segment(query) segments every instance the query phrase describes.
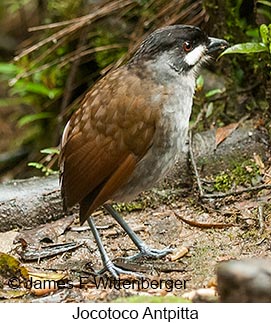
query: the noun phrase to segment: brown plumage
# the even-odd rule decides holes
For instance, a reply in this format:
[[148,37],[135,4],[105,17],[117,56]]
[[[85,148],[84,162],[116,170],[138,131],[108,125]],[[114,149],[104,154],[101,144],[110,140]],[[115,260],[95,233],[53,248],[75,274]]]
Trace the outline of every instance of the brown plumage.
[[[63,136],[61,153],[60,157],[62,190],[65,206],[69,207],[80,202],[80,220],[82,224],[96,208],[113,197],[120,187],[126,182],[138,163],[152,144],[156,124],[160,115],[160,106],[145,97],[142,88],[151,95],[155,88],[152,83],[142,84],[143,80],[131,70],[123,67],[114,72],[110,73],[96,84],[87,94],[80,107],[74,114],[67,125]],[[161,91],[166,91],[161,86]]]

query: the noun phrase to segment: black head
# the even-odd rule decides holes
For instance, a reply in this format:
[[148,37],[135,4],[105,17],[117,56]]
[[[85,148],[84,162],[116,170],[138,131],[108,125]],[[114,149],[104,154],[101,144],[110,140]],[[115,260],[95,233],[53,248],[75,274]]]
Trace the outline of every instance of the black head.
[[210,53],[227,47],[227,42],[223,40],[208,37],[200,28],[192,26],[182,25],[174,25],[172,26],[168,26],[157,30],[149,35],[142,43],[140,47],[131,60],[131,63],[136,62],[155,61],[160,58],[163,57],[168,64],[177,72],[185,72],[192,69],[207,58]]

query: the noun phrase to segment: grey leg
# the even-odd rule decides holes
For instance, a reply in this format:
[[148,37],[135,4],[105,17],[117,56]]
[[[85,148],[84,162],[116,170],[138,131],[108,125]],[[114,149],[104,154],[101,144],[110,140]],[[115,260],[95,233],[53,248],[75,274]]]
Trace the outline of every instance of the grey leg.
[[142,276],[132,272],[124,270],[115,265],[111,260],[108,255],[104,247],[99,233],[94,222],[92,217],[90,216],[87,220],[88,223],[90,227],[96,242],[101,256],[104,267],[103,269],[98,272],[98,274],[101,274],[107,271],[111,273],[113,277],[117,279],[120,274],[127,274],[131,275]]
[[169,248],[161,249],[163,250],[152,249],[144,243],[128,225],[113,207],[109,204],[104,204],[104,207],[107,211],[120,225],[125,231],[136,246],[139,250],[141,252],[133,256],[125,258],[131,260],[137,259],[141,257],[156,258],[160,258],[164,256],[173,251],[173,250]]

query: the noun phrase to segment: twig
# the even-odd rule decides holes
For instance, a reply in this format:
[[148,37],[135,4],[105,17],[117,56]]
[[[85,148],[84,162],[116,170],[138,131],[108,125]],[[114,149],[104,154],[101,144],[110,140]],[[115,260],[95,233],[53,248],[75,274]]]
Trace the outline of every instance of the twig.
[[173,1],[169,2],[167,2],[167,3],[164,7],[159,10],[157,14],[152,16],[149,20],[145,21],[144,24],[146,27],[150,25],[153,21],[156,21],[162,17],[164,17],[169,16],[170,12],[171,12],[175,10],[175,12],[179,10],[180,8],[184,6],[184,2],[183,4],[182,1],[180,1],[177,3]]
[[21,79],[32,75],[42,71],[51,67],[55,65],[59,65],[59,68],[61,68],[67,64],[83,57],[84,56],[101,51],[103,51],[118,48],[122,48],[123,46],[119,44],[113,44],[111,45],[106,45],[94,48],[89,49],[79,52],[78,49],[66,55],[47,63],[35,69],[29,70],[30,71],[25,71],[19,74],[9,82],[10,86],[11,86]]
[[202,119],[204,114],[205,114],[207,110],[207,106],[208,105],[204,104],[203,109],[201,109],[197,116],[195,121],[190,128],[190,131],[196,128],[199,123]]
[[[33,66],[32,68],[36,66],[40,63],[45,59],[47,59],[50,55],[52,53],[56,51],[56,49],[66,42],[67,38],[67,36],[61,39],[56,43],[49,47],[42,53],[36,58],[32,60],[31,65]],[[23,71],[26,72],[27,72],[27,70]]]
[[36,246],[31,246],[21,247],[21,251],[17,247],[17,252],[24,261],[31,261],[35,260],[54,256],[58,254],[73,250],[83,245],[83,242],[69,242],[67,243],[57,244],[45,246],[41,246],[38,248],[34,247]]
[[258,207],[258,211],[257,216],[258,214],[259,227],[260,229],[259,228],[259,233],[260,235],[263,234],[265,228],[264,219],[263,209],[263,205],[259,205]]
[[94,12],[88,15],[83,16],[79,18],[75,19],[75,23],[66,27],[46,38],[24,50],[18,55],[14,57],[15,62],[16,61],[43,46],[48,43],[53,42],[57,42],[61,38],[68,34],[70,34],[85,26],[86,25],[90,24],[94,21],[112,12],[125,7],[133,3],[135,0],[119,0],[108,3]]
[[32,32],[51,29],[68,25],[78,22],[83,17],[79,17],[79,18],[72,19],[64,21],[53,23],[42,25],[31,27],[28,28],[28,32]]
[[196,163],[194,157],[192,145],[192,131],[189,131],[189,151],[188,151],[190,158],[191,162],[194,172],[196,178],[199,191],[201,198],[204,194],[204,191],[202,187],[201,182],[197,168]]
[[[180,13],[175,16],[172,17],[168,22],[168,24],[174,24],[178,21],[186,21],[187,24],[191,24],[196,21],[204,19],[205,9],[202,9],[202,5],[200,2],[196,1],[195,2],[190,4],[191,5],[186,8],[183,8]],[[201,12],[202,10],[201,14],[196,14],[191,18],[188,16],[192,13],[190,12],[195,13],[200,8]]]
[[79,23],[67,27],[42,40],[32,46],[29,47],[24,50],[18,55],[14,57],[14,60],[17,61],[23,57],[27,55],[45,45],[48,43],[52,42],[55,43],[61,38],[68,34],[70,34],[76,31],[80,28],[82,28],[85,24],[86,26],[86,22],[83,18]]
[[73,62],[83,57],[84,56],[98,52],[103,51],[105,51],[113,49],[123,48],[124,46],[125,45],[117,44],[111,44],[109,45],[105,45],[93,48],[88,49],[80,52],[77,50],[70,54],[73,54],[71,55],[67,55],[62,61],[59,66],[60,68],[71,62]]
[[231,196],[240,195],[244,193],[257,191],[265,189],[271,189],[271,184],[261,184],[263,185],[254,186],[247,188],[242,189],[234,191],[231,191],[223,193],[213,193],[209,194],[209,193],[201,195],[201,198],[211,199],[212,198],[223,198],[229,196]]

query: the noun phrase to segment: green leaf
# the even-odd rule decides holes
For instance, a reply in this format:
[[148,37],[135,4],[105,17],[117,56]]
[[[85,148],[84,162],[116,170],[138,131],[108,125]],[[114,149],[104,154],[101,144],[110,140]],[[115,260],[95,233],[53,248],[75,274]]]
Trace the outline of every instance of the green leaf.
[[46,148],[41,150],[40,152],[44,154],[59,154],[59,149],[58,149],[54,147],[50,148]]
[[214,106],[213,102],[210,102],[208,105],[206,113],[206,118],[208,118],[212,115]]
[[254,41],[258,41],[259,37],[259,29],[257,28],[249,28],[251,29],[247,29],[245,32],[245,33],[248,37],[253,38],[256,40]]
[[35,167],[37,169],[41,169],[45,166],[43,164],[36,162],[30,162],[26,165],[33,167]]
[[34,114],[30,114],[22,117],[18,122],[19,127],[21,127],[34,121],[43,119],[52,118],[54,116],[53,113],[47,112],[42,112],[40,113]]
[[225,51],[220,54],[219,58],[227,54],[246,54],[264,52],[269,51],[266,45],[262,43],[241,43],[232,46],[226,49]]
[[61,93],[61,89],[53,88],[55,89],[50,89],[48,88],[44,85],[40,83],[29,82],[27,81],[21,80],[17,82],[12,90],[12,94],[17,94],[32,93],[42,95],[47,97],[51,99],[53,99]]
[[41,170],[45,175],[46,176],[52,175],[54,174],[58,174],[59,172],[47,167],[44,165],[40,163],[36,162],[30,162],[26,165],[33,167],[35,167],[37,169]]
[[196,87],[198,91],[201,91],[204,85],[204,79],[202,75],[201,75],[197,78],[196,83]]
[[209,91],[205,94],[205,97],[208,98],[214,96],[214,95],[223,93],[223,91],[224,90],[220,89],[216,88],[218,89],[213,89]]
[[10,63],[0,62],[0,74],[4,74],[10,76],[14,76],[22,70],[17,66],[14,64]]
[[260,27],[260,35],[263,43],[266,45],[269,43],[269,31],[267,25],[263,24]]
[[260,3],[267,6],[271,7],[271,2],[269,1],[262,0],[258,0],[257,3]]

